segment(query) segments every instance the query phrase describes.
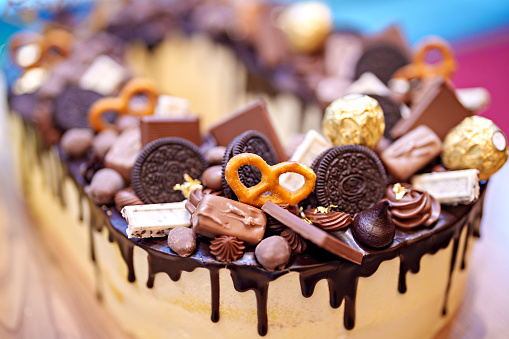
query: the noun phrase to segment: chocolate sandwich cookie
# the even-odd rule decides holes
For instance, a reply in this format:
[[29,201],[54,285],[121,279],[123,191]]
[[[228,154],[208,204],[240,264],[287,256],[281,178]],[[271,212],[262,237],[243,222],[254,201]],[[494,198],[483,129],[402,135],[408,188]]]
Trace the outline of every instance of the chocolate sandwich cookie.
[[81,89],[81,88],[73,86],[68,86],[61,95],[56,98],[55,103],[55,109],[53,117],[54,123],[60,130],[65,131],[72,128],[89,128],[88,119],[88,113],[89,109],[93,103],[102,97],[101,95],[95,92]]
[[392,129],[401,118],[401,112],[400,105],[390,98],[390,97],[368,93],[367,95],[377,100],[383,111],[384,115],[385,124],[384,137],[392,140],[390,133]]
[[400,68],[408,64],[408,60],[399,49],[390,45],[384,45],[377,45],[366,49],[358,61],[355,70],[355,79],[358,79],[364,72],[370,72],[374,74],[383,82],[387,85],[393,74]]
[[209,165],[196,145],[184,139],[175,137],[168,137],[153,141],[145,146],[141,151],[136,160],[131,173],[131,179],[133,188],[137,196],[146,204],[165,203],[183,201],[184,197],[180,191],[174,189],[175,185],[185,183],[184,174],[188,174],[193,179],[199,179],[204,171]]
[[[231,158],[242,153],[250,153],[258,155],[270,165],[274,165],[278,163],[278,159],[270,142],[262,133],[252,130],[243,133],[234,139],[228,146],[225,152],[222,165],[222,169],[223,187],[225,192],[225,196],[231,199],[237,200],[235,195],[226,182],[224,175],[226,166]],[[255,166],[244,166],[239,169],[239,178],[246,187],[252,187],[261,181],[261,173]]]
[[315,189],[315,193],[318,205],[328,207],[332,205],[337,206],[337,210],[352,214],[352,215],[375,205],[384,197],[387,179],[383,165],[377,155],[372,151],[366,147],[358,145],[346,145],[331,148],[320,155],[313,165],[313,169],[317,177]]

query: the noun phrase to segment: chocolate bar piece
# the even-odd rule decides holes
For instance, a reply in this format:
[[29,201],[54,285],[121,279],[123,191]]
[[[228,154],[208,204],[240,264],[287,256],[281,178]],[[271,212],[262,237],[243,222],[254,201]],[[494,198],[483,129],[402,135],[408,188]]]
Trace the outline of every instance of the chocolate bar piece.
[[141,125],[140,123],[142,147],[155,140],[166,137],[178,137],[186,139],[199,146],[201,145],[200,122],[199,118],[194,116],[169,117],[167,116],[145,116],[141,118]]
[[198,234],[211,238],[218,236],[225,235],[233,236],[244,241],[250,245],[257,245],[263,238],[266,226],[266,215],[259,209],[246,204],[231,200],[223,197],[207,194],[202,199],[198,205],[193,216],[193,223],[192,228]]
[[439,77],[434,82],[426,92],[422,94],[422,98],[411,107],[411,113],[410,117],[400,120],[391,131],[390,133],[393,138],[398,138],[419,125],[425,125],[432,129],[442,141],[448,132],[465,118],[474,114],[462,105],[456,96],[454,89],[445,81]]
[[192,218],[185,208],[185,204],[187,200],[175,203],[156,204],[140,205],[126,206],[122,209],[121,213],[128,223],[128,227],[126,231],[128,238],[134,238],[163,237],[169,233],[172,228],[179,227],[187,227],[191,224],[190,219]]
[[141,136],[139,128],[135,127],[126,130],[118,137],[109,150],[104,159],[105,167],[113,169],[120,173],[126,182],[130,182],[131,178],[131,170],[141,149]]
[[262,210],[276,219],[280,222],[300,235],[314,243],[320,247],[336,255],[360,265],[362,263],[363,253],[352,248],[338,239],[319,228],[305,222],[300,218],[270,201],[268,201],[263,205]]
[[111,58],[105,55],[101,55],[95,59],[91,66],[87,69],[79,81],[79,84],[82,89],[93,91],[105,96],[110,95],[126,80],[128,73],[126,69]]
[[381,159],[389,173],[398,181],[406,181],[410,176],[423,167],[441,153],[442,142],[434,132],[426,126],[422,125],[408,133],[393,143],[381,153]]
[[228,146],[233,139],[244,132],[250,130],[255,130],[260,132],[266,136],[274,148],[274,150],[278,157],[279,161],[284,161],[288,158],[273,127],[266,108],[266,102],[262,99],[257,99],[241,109],[233,113],[224,120],[210,129],[210,133],[215,139],[219,146]]
[[463,204],[469,204],[476,200],[479,196],[480,191],[478,177],[478,170],[474,169],[465,170],[438,172],[413,176],[411,182],[415,189],[426,191],[442,204],[452,205]]

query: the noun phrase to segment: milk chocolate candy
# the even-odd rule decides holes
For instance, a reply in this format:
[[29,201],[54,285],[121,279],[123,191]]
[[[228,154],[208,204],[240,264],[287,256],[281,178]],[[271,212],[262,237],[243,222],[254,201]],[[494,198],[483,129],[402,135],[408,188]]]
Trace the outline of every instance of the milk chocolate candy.
[[465,204],[469,204],[476,200],[479,196],[480,190],[478,176],[478,171],[474,169],[468,169],[470,170],[465,170],[441,172],[436,172],[413,176],[411,179],[411,183],[416,189],[428,192],[431,195],[442,204],[450,205]]
[[115,194],[124,187],[125,183],[124,180],[119,173],[114,170],[106,168],[103,168],[96,172],[92,179],[91,184],[87,187],[85,189],[86,192],[95,203],[100,204],[109,204],[113,202]]
[[280,161],[286,160],[287,156],[272,125],[266,107],[266,102],[262,99],[257,99],[241,109],[233,113],[227,118],[210,129],[210,132],[219,146],[228,146],[233,139],[244,132],[251,130],[255,130],[260,132],[268,138],[274,149]]
[[105,157],[104,162],[106,167],[114,169],[121,174],[125,181],[130,183],[131,177],[131,170],[136,160],[136,158],[141,149],[141,134],[139,128],[130,128],[122,133],[113,144]]
[[389,173],[398,181],[405,181],[412,175],[440,154],[442,145],[441,141],[438,137],[432,130],[425,126],[421,125],[408,133],[393,143],[381,153],[380,157]]
[[256,245],[262,240],[264,235],[267,221],[265,214],[259,209],[245,204],[225,198],[209,194],[204,196],[198,205],[193,217],[193,223],[192,228],[198,234],[211,238],[218,236],[225,235],[233,236],[245,242],[250,245]]
[[179,137],[190,141],[196,145],[201,145],[200,122],[199,117],[189,116],[176,117],[160,116],[145,116],[141,118],[140,130],[141,128],[141,139],[143,147],[155,140],[166,137]]
[[190,226],[190,221],[191,217],[185,208],[186,201],[172,203],[125,206],[121,211],[122,215],[128,222],[128,226],[126,233],[129,238],[135,237],[136,238],[162,237],[168,234],[170,230],[176,227],[186,227]]
[[457,98],[454,90],[449,83],[441,78],[437,78],[433,84],[422,96],[422,98],[411,107],[411,115],[407,118],[399,121],[390,133],[393,138],[398,138],[420,125],[426,125],[435,132],[442,141],[449,131],[461,122],[465,118],[474,114],[464,107]]

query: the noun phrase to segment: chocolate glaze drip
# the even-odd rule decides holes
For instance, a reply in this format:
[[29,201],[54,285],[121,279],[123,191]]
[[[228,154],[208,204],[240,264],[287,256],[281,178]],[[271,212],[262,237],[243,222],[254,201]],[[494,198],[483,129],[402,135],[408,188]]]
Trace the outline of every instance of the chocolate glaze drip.
[[[191,257],[183,258],[173,253],[168,247],[165,238],[129,240],[124,233],[128,225],[113,206],[106,206],[103,210],[88,199],[82,188],[86,183],[79,170],[80,166],[86,159],[76,159],[63,162],[64,171],[58,172],[57,182],[62,183],[65,176],[70,176],[79,188],[80,201],[88,201],[90,208],[91,259],[96,261],[93,237],[93,231],[100,231],[104,226],[108,229],[110,241],[116,242],[128,269],[127,280],[135,281],[133,258],[134,245],[147,252],[149,271],[146,287],[153,288],[155,275],[160,272],[165,272],[174,281],[179,281],[182,271],[191,272],[199,266],[209,269],[211,282],[212,310],[211,321],[219,321],[219,268],[230,269],[234,287],[239,292],[254,290],[257,300],[258,332],[261,336],[268,332],[267,303],[268,286],[270,282],[291,271],[299,272],[302,296],[309,297],[313,294],[316,284],[323,279],[327,279],[329,290],[331,307],[338,308],[345,300],[344,326],[351,330],[355,324],[355,306],[358,278],[371,276],[383,261],[398,257],[401,259],[398,289],[401,293],[406,293],[406,273],[410,271],[415,273],[419,271],[421,258],[425,254],[432,254],[449,245],[454,240],[448,284],[444,297],[444,312],[445,312],[452,274],[456,261],[460,234],[465,226],[468,227],[467,237],[475,233],[476,224],[482,214],[482,204],[486,185],[482,185],[483,194],[477,202],[469,206],[444,207],[440,218],[435,225],[430,228],[411,230],[397,229],[394,242],[387,248],[375,250],[364,247],[355,240],[350,229],[344,229],[331,233],[341,240],[364,253],[363,265],[356,265],[341,259],[313,245],[309,246],[305,255],[295,255],[285,271],[269,272],[260,267],[255,260],[253,250],[248,250],[242,259],[233,264],[220,264],[210,253],[206,239],[199,239],[198,249]],[[462,268],[465,264],[465,247],[462,260]],[[61,195],[63,190],[57,190],[57,195]]]

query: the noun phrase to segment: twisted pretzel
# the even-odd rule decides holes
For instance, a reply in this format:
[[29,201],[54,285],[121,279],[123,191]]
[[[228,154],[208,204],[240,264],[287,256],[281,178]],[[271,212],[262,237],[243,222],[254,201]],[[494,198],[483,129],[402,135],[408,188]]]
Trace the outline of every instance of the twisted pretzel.
[[[309,195],[313,191],[316,179],[316,176],[312,169],[304,165],[292,161],[280,163],[270,167],[261,157],[255,154],[248,153],[244,153],[233,157],[229,161],[225,169],[225,179],[240,201],[260,208],[265,202],[269,200],[277,204],[288,204],[292,206],[297,204]],[[238,171],[243,165],[251,165],[256,167],[262,174],[261,182],[252,187],[248,188],[241,182]],[[303,176],[305,181],[302,187],[295,191],[290,192],[279,185],[279,176],[288,172],[296,173]]]
[[[96,101],[91,107],[88,114],[88,120],[91,127],[92,127],[97,131],[101,131],[107,128],[113,128],[112,125],[103,119],[103,115],[108,112],[114,111],[121,115],[135,115],[140,116],[153,114],[156,104],[158,95],[154,83],[148,79],[135,78],[128,82],[122,89],[118,97],[107,97]],[[137,95],[144,95],[147,97],[148,101],[147,105],[141,109],[137,110],[130,109],[129,104],[130,100]]]
[[[393,76],[395,78],[403,78],[408,80],[416,78],[422,78],[428,76],[433,76],[440,75],[449,80],[457,68],[456,62],[451,49],[447,42],[437,37],[431,37],[422,42],[418,50],[413,59],[412,63],[399,69]],[[424,57],[432,50],[438,50],[442,56],[442,60],[435,64],[429,64]]]

